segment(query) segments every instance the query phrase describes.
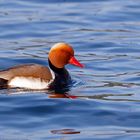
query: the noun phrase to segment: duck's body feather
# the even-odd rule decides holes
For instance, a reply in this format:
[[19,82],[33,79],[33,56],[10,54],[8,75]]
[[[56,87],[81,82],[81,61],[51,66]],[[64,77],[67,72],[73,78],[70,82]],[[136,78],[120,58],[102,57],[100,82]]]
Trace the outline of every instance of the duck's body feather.
[[49,85],[54,79],[54,75],[52,71],[47,67],[37,64],[28,64],[24,65],[16,66],[6,70],[0,71],[0,78],[6,80],[7,80],[7,85],[10,87],[15,87],[31,89],[47,89]]

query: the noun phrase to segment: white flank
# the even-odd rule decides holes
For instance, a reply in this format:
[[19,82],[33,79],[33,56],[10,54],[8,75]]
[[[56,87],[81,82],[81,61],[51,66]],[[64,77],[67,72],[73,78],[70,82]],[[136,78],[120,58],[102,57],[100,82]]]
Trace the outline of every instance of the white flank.
[[11,80],[8,85],[11,87],[16,87],[30,89],[40,90],[43,89],[47,89],[49,85],[53,80],[53,79],[48,82],[44,81],[39,78],[34,78],[30,77],[26,78],[28,77],[16,77],[12,79]]
[[49,68],[52,76],[52,80],[56,79],[55,78],[55,73]]

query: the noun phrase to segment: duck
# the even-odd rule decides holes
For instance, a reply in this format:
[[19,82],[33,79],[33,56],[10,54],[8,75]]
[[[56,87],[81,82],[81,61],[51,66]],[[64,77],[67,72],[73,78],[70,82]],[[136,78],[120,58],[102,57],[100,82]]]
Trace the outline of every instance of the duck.
[[71,77],[68,71],[65,67],[67,64],[71,64],[82,68],[85,66],[79,62],[75,57],[74,54],[74,50],[71,45],[63,42],[59,43],[57,43],[52,46],[48,54],[48,67],[43,65],[37,64],[23,64],[19,65],[3,70],[0,71],[0,87],[9,88],[18,88],[35,90],[54,89],[60,89],[66,86],[72,81],[71,78]]

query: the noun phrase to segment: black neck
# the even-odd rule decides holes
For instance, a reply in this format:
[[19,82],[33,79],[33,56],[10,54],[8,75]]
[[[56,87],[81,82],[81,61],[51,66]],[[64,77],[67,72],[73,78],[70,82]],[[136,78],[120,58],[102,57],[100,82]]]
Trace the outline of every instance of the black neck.
[[63,93],[67,91],[69,91],[69,85],[70,85],[72,81],[71,82],[71,78],[68,72],[65,68],[58,68],[53,65],[49,59],[48,60],[49,66],[53,71],[55,74],[55,80],[50,84],[52,85],[50,85],[52,89],[54,89],[56,93],[61,93],[62,92]]
[[66,70],[65,68],[58,68],[53,65],[49,59],[48,58],[49,66],[56,74],[64,74]]

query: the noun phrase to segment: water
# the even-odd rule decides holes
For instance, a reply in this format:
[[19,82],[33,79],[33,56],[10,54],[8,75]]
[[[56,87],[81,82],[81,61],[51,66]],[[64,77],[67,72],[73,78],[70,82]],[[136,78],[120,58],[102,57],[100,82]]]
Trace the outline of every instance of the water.
[[28,63],[37,63],[47,65],[47,55],[51,46],[57,42],[64,41],[73,45],[76,53],[76,57],[86,66],[83,70],[72,66],[67,66],[70,72],[72,77],[75,82],[68,94],[77,97],[73,99],[69,98],[53,98],[49,91],[26,91],[0,90],[0,139],[3,140],[86,140],[109,140],[107,139],[118,140],[122,139],[137,140],[140,138],[140,54],[140,1],[125,0],[52,0],[1,0],[0,5],[0,70],[4,69],[14,65]]

